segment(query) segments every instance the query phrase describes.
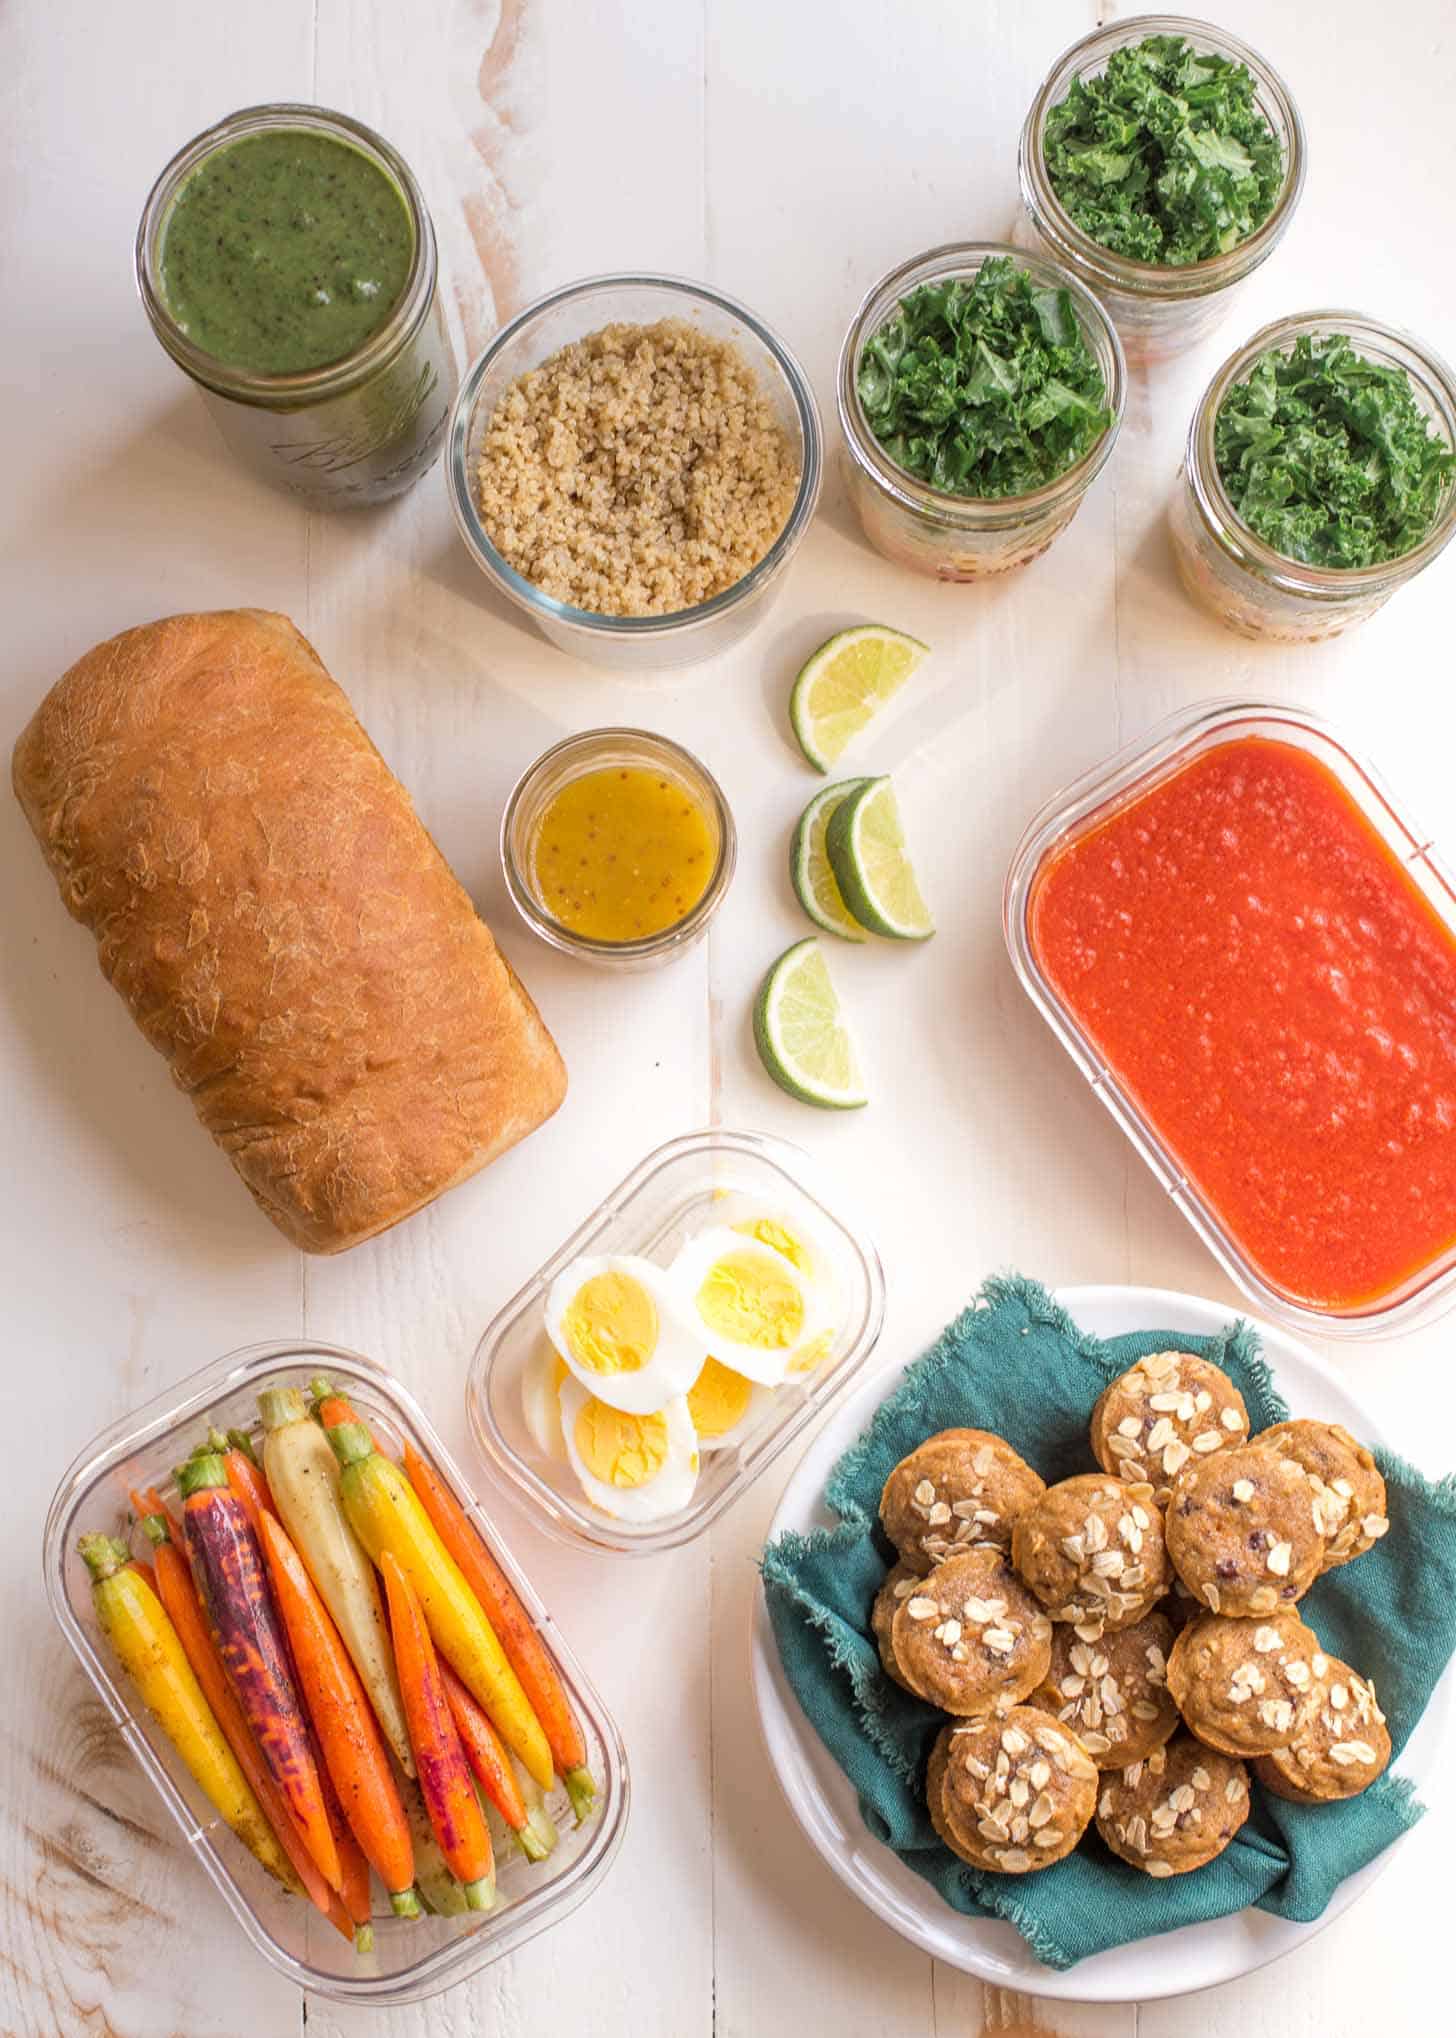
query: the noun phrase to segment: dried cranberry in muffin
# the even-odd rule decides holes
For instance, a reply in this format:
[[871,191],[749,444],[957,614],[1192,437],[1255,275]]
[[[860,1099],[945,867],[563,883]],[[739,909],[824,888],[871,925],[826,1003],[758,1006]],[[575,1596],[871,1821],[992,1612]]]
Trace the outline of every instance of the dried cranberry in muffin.
[[1391,1757],[1391,1742],[1373,1685],[1336,1658],[1321,1656],[1314,1703],[1296,1738],[1287,1746],[1254,1762],[1254,1775],[1276,1795],[1298,1802],[1313,1803],[1341,1800],[1361,1793],[1384,1771]]
[[1051,1713],[1070,1727],[1100,1769],[1120,1768],[1149,1754],[1169,1738],[1179,1724],[1179,1714],[1167,1687],[1167,1663],[1174,1636],[1173,1624],[1162,1611],[1154,1611],[1137,1623],[1090,1642],[1080,1639],[1074,1628],[1060,1623],[1053,1628],[1051,1662],[1046,1678],[1028,1702]]
[[1300,1464],[1256,1443],[1214,1454],[1183,1472],[1166,1513],[1167,1550],[1183,1583],[1213,1612],[1239,1616],[1271,1613],[1300,1599],[1324,1562],[1325,1538],[1316,1519],[1313,1490]]
[[1143,1617],[1167,1593],[1170,1577],[1162,1520],[1146,1486],[1134,1487],[1101,1474],[1076,1476],[1050,1488],[1018,1518],[1013,1530],[1012,1555],[1016,1569],[1054,1618],[1087,1630],[1082,1639],[1131,1625]]
[[1322,1666],[1328,1663],[1317,1637],[1292,1610],[1265,1617],[1231,1617],[1206,1614],[1184,1630],[1172,1648],[1168,1665],[1168,1687],[1189,1729],[1206,1745],[1246,1759],[1284,1747],[1300,1733],[1316,1700]]
[[1050,1655],[1051,1623],[996,1549],[976,1549],[946,1560],[897,1606],[891,1621],[890,1647],[904,1683],[920,1697],[957,1717],[989,1713],[998,1703],[1018,1703],[1043,1680]]
[[894,1468],[885,1484],[880,1504],[881,1523],[902,1560],[923,1575],[946,1557],[969,1547],[988,1546],[1009,1550],[1012,1524],[1021,1511],[1044,1491],[1044,1482],[1004,1439],[979,1429],[955,1428],[929,1437]]
[[1257,1443],[1299,1463],[1309,1477],[1315,1496],[1315,1510],[1326,1540],[1323,1571],[1339,1567],[1364,1553],[1389,1531],[1385,1485],[1371,1452],[1339,1424],[1297,1419],[1275,1425],[1259,1434]]
[[1103,1780],[1098,1802],[1097,1827],[1102,1839],[1116,1856],[1154,1878],[1165,1878],[1205,1866],[1225,1849],[1249,1816],[1249,1782],[1244,1763],[1207,1747],[1187,1733],[1179,1733],[1145,1760]]
[[1229,1376],[1211,1362],[1191,1354],[1169,1351],[1148,1355],[1107,1387],[1093,1409],[1090,1437],[1094,1457],[1107,1472],[1130,1482],[1150,1481],[1157,1501],[1165,1502],[1178,1475],[1195,1458],[1248,1440],[1249,1420],[1243,1398]]

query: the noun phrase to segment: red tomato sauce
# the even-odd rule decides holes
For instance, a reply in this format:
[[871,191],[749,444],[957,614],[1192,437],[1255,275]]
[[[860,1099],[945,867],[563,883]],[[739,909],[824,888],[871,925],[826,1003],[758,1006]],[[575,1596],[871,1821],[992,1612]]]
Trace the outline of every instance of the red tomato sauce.
[[1265,1279],[1291,1299],[1327,1310],[1359,1310],[1403,1287],[1456,1247],[1456,938],[1333,772],[1299,746],[1250,736],[1215,746],[1054,854],[1035,880],[1029,910],[1031,946],[1043,974],[1215,1214]]

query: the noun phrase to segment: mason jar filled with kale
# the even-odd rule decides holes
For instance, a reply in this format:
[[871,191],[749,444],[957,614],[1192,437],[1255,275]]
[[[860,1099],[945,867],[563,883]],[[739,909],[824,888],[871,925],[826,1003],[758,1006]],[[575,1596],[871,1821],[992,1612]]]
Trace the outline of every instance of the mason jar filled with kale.
[[1302,643],[1331,637],[1366,619],[1442,550],[1456,531],[1456,382],[1445,361],[1411,336],[1352,312],[1328,311],[1288,317],[1263,328],[1219,369],[1194,414],[1170,515],[1175,560],[1186,591],[1229,627],[1246,636]]
[[971,580],[1020,566],[1044,551],[1071,519],[1112,450],[1125,403],[1125,365],[1116,333],[1100,305],[1056,264],[995,244],[956,244],[929,251],[894,270],[868,292],[846,336],[838,366],[838,401],[849,491],[871,545],[890,559],[942,579]]
[[1259,55],[1217,27],[1180,16],[1144,16],[1117,22],[1091,34],[1062,55],[1036,95],[1022,131],[1018,160],[1022,213],[1014,239],[1061,262],[1107,306],[1131,361],[1168,358],[1204,337],[1226,313],[1238,285],[1269,257],[1290,224],[1305,181],[1305,140],[1299,113],[1282,80]]

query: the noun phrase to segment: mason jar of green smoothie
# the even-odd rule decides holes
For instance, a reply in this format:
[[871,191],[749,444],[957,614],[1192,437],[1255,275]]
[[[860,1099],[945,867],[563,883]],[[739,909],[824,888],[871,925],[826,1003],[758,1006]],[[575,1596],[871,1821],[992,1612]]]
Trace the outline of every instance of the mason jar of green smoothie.
[[202,391],[232,453],[248,468],[309,506],[332,509],[380,503],[409,489],[439,456],[457,377],[437,298],[437,252],[432,223],[416,182],[404,161],[379,135],[345,115],[299,103],[245,108],[194,138],[166,166],[148,198],[136,240],[136,272],[141,298],[157,339]]

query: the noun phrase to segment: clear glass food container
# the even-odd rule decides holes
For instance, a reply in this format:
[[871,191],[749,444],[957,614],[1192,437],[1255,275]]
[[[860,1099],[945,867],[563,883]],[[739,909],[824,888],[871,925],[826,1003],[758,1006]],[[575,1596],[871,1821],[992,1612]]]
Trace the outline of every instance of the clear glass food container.
[[[1129,363],[1148,363],[1176,356],[1205,337],[1225,316],[1237,294],[1237,287],[1270,256],[1290,225],[1302,192],[1306,173],[1306,141],[1300,114],[1282,78],[1254,51],[1215,24],[1180,16],[1140,15],[1101,26],[1065,52],[1040,87],[1025,120],[1017,153],[1022,213],[1013,237],[1063,263],[1105,306],[1120,335]],[[1246,66],[1256,84],[1256,105],[1281,147],[1285,178],[1269,216],[1254,233],[1225,253],[1186,266],[1162,266],[1134,261],[1102,247],[1072,222],[1053,188],[1045,163],[1044,136],[1048,114],[1066,97],[1072,82],[1102,73],[1112,52],[1156,35],[1181,35],[1197,53],[1219,55]]]
[[[157,340],[202,392],[229,448],[243,466],[313,509],[374,506],[407,491],[439,457],[456,384],[455,364],[437,298],[437,251],[432,221],[418,185],[406,163],[381,135],[345,115],[310,105],[282,103],[245,108],[195,137],[166,165],[147,199],[135,243],[135,272],[142,303]],[[275,376],[233,366],[195,346],[171,315],[161,282],[161,254],[169,213],[187,177],[207,156],[246,137],[282,129],[322,134],[358,150],[396,186],[414,233],[414,258],[403,293],[385,325],[354,352],[335,362],[303,372]]]
[[[514,1485],[542,1526],[567,1542],[636,1555],[679,1547],[705,1531],[814,1419],[839,1400],[864,1369],[877,1342],[885,1307],[884,1277],[876,1248],[821,1194],[807,1156],[786,1142],[753,1133],[707,1130],[676,1138],[649,1154],[597,1207],[487,1327],[477,1347],[467,1384],[467,1407],[473,1434],[489,1461]],[[633,1524],[604,1515],[589,1502],[568,1465],[545,1455],[529,1434],[522,1407],[522,1385],[542,1346],[544,1300],[556,1276],[581,1255],[635,1254],[667,1266],[686,1239],[713,1223],[715,1200],[736,1191],[799,1218],[832,1263],[839,1329],[827,1358],[799,1384],[786,1383],[774,1391],[764,1415],[738,1444],[703,1454],[701,1473],[690,1505],[665,1521]]]
[[[843,434],[848,490],[870,544],[882,555],[913,570],[945,580],[969,581],[1021,567],[1045,551],[1071,520],[1114,447],[1126,405],[1126,371],[1119,339],[1104,311],[1074,277],[1055,263],[998,243],[948,244],[912,258],[876,283],[862,301],[841,348],[837,376],[839,418]],[[878,442],[864,413],[857,385],[865,347],[907,294],[920,285],[976,275],[985,260],[1007,255],[1040,286],[1068,290],[1084,335],[1102,373],[1113,421],[1081,461],[1032,495],[995,499],[953,496],[931,488],[897,464]]]
[[[223,1358],[100,1434],[72,1465],[56,1489],[45,1527],[44,1572],[51,1610],[124,1740],[150,1778],[176,1827],[259,1954],[298,1986],[334,2000],[382,2006],[419,2001],[471,1976],[570,1913],[602,1880],[621,1843],[631,1797],[626,1759],[616,1726],[410,1392],[373,1360],[332,1345],[299,1342],[250,1346]],[[577,1828],[562,1789],[552,1801],[560,1842],[543,1864],[497,1850],[498,1898],[494,1911],[455,1918],[396,1919],[375,1886],[374,1951],[358,1955],[304,1897],[287,1895],[229,1831],[143,1707],[97,1625],[86,1569],[76,1553],[77,1536],[88,1529],[123,1534],[130,1488],[152,1486],[173,1497],[172,1470],[213,1423],[256,1430],[258,1392],[269,1385],[302,1384],[326,1371],[386,1443],[407,1436],[441,1472],[508,1576],[552,1653],[582,1726],[589,1766],[600,1788],[595,1814]]]
[[[639,670],[672,668],[709,659],[738,642],[765,613],[813,517],[822,481],[822,432],[813,390],[799,362],[772,329],[740,302],[703,284],[667,275],[609,274],[567,285],[535,301],[498,332],[464,376],[451,413],[445,469],[452,512],[463,543],[491,586],[530,617],[549,641],[572,656],[615,669]],[[666,319],[686,320],[714,339],[733,343],[754,373],[800,461],[799,487],[786,523],[769,550],[741,580],[709,600],[685,610],[651,616],[610,616],[575,607],[548,594],[521,575],[500,554],[485,529],[476,500],[480,445],[495,408],[512,383],[568,344],[614,323],[649,324]]]
[[[722,789],[703,764],[682,746],[646,730],[606,727],[566,738],[539,757],[518,781],[508,800],[501,826],[501,856],[508,889],[519,914],[529,928],[552,947],[606,969],[627,972],[655,967],[682,955],[703,937],[731,882],[736,861],[736,829]],[[638,941],[610,942],[587,936],[557,921],[544,904],[533,867],[533,842],[544,809],[563,786],[591,771],[620,768],[656,771],[680,784],[708,818],[716,838],[716,860],[707,886],[699,902],[678,922]]]
[[1268,1281],[1100,1053],[1038,964],[1030,935],[1029,914],[1037,875],[1054,853],[1204,753],[1222,744],[1260,735],[1304,748],[1331,771],[1420,889],[1444,924],[1456,935],[1456,880],[1427,833],[1395,799],[1376,770],[1319,717],[1302,709],[1242,699],[1215,699],[1179,711],[1050,798],[1029,824],[1016,849],[1003,890],[1003,930],[1011,961],[1024,990],[1168,1196],[1233,1281],[1263,1315],[1305,1333],[1350,1340],[1381,1338],[1422,1327],[1456,1304],[1456,1248],[1433,1261],[1401,1288],[1359,1309],[1325,1310],[1293,1297]]
[[1411,336],[1350,311],[1315,311],[1277,320],[1260,330],[1219,368],[1195,411],[1169,513],[1175,563],[1186,592],[1220,621],[1246,638],[1298,643],[1328,639],[1367,619],[1446,547],[1456,529],[1456,472],[1448,473],[1443,499],[1428,536],[1408,554],[1368,568],[1338,570],[1301,564],[1276,552],[1239,519],[1219,474],[1214,451],[1214,429],[1220,407],[1232,386],[1246,379],[1258,358],[1270,350],[1290,351],[1299,338],[1344,335],[1361,355],[1404,372],[1418,404],[1449,447],[1456,448],[1456,379],[1444,360]]

